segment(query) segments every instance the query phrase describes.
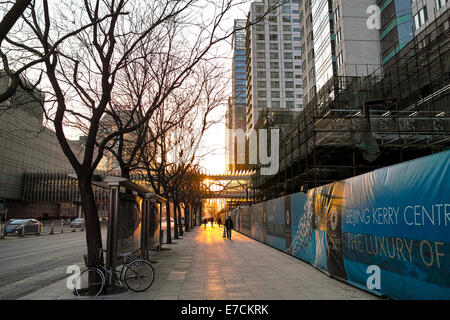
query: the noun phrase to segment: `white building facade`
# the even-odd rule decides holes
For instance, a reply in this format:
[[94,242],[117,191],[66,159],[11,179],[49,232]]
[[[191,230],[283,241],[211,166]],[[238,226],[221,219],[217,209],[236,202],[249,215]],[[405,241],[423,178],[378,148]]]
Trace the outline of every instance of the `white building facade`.
[[252,2],[247,20],[248,25],[246,41],[247,69],[247,108],[246,121],[247,133],[254,129],[262,110],[266,109],[276,112],[277,110],[297,112],[303,110],[303,90],[300,29],[299,0],[286,1],[282,6],[268,12],[278,1],[266,1]]

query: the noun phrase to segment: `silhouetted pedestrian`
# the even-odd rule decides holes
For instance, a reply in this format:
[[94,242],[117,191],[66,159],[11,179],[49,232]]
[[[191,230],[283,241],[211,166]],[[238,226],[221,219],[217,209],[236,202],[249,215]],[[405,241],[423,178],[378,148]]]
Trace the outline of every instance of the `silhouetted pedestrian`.
[[220,228],[221,224],[221,219],[219,216],[218,221],[218,225]]
[[204,229],[206,229],[207,219],[205,218],[203,219]]
[[231,235],[233,227],[233,222],[230,215],[229,217],[228,215],[228,217],[225,222],[226,231],[227,235],[227,239],[230,239],[231,241]]
[[212,217],[210,218],[211,226],[212,228],[214,223],[214,218]]

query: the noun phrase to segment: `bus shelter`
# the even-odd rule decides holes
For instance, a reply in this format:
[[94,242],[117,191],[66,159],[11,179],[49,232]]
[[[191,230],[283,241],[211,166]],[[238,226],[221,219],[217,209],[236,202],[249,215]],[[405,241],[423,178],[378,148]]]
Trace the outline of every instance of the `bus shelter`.
[[[111,268],[113,277],[115,274],[116,267],[122,265],[120,255],[124,253],[132,253],[133,258],[139,256],[148,260],[150,255],[150,251],[157,250],[161,247],[161,224],[162,204],[166,199],[152,192],[146,188],[125,178],[113,176],[99,175],[93,177],[92,183],[108,190],[108,217],[105,265]],[[107,284],[114,286],[115,280],[107,278]]]

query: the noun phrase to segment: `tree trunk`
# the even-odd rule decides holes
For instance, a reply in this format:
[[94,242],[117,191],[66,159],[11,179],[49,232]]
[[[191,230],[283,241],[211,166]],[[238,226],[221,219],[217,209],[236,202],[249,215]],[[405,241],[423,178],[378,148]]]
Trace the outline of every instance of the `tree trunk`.
[[188,205],[186,205],[185,210],[185,230],[186,232],[190,231],[190,206]]
[[178,224],[179,226],[178,219],[178,204],[175,200],[174,202],[174,237],[175,239],[179,239],[179,235]]
[[129,180],[131,180],[130,177],[130,168],[126,166],[127,167],[121,167],[121,177],[125,178]]
[[0,23],[0,43],[2,42],[16,22],[20,17],[26,9],[29,4],[31,3],[31,0],[16,0],[14,5],[12,7],[5,15]]
[[[84,177],[80,176],[78,177],[82,208],[85,214],[86,237],[88,260],[88,265],[94,265],[98,262],[97,259],[99,252],[102,248],[102,239],[97,207],[92,187],[91,177]],[[93,294],[98,288],[92,288],[90,285],[89,290],[89,294]],[[103,254],[101,257],[101,262],[103,262]],[[97,282],[98,279],[91,279]]]
[[[178,219],[179,235],[182,236],[183,234],[183,228],[181,220],[181,206],[178,202]],[[185,221],[186,223],[186,220]]]
[[171,233],[171,229],[170,212],[170,202],[168,199],[166,202],[166,226],[167,224],[166,230],[167,234],[166,239],[167,237],[167,244],[171,244],[172,242]]

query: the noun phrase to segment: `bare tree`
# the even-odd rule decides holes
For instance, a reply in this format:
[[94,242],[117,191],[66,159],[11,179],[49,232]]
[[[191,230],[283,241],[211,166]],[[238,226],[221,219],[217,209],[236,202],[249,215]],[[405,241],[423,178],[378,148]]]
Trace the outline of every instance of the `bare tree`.
[[[2,20],[0,22],[0,44],[17,21],[31,2],[31,0],[16,0],[14,4],[4,16]],[[2,5],[6,5],[6,3],[2,3]]]
[[[189,80],[198,64],[209,59],[209,50],[232,34],[232,30],[224,30],[221,25],[232,8],[243,2],[230,0],[205,1],[193,0],[163,0],[131,1],[127,0],[63,1],[55,5],[47,0],[33,0],[14,27],[17,32],[10,32],[3,42],[1,54],[5,70],[18,70],[38,82],[46,95],[46,117],[55,130],[59,144],[78,177],[82,206],[86,220],[86,236],[89,259],[95,257],[102,244],[97,208],[94,197],[91,180],[94,172],[103,156],[103,152],[116,138],[132,132],[145,125],[158,109],[162,107],[176,90]],[[105,114],[114,114],[119,99],[111,99],[123,94],[118,80],[127,75],[127,64],[151,58],[149,82],[146,86],[145,102],[132,105],[129,119],[123,120],[124,126],[112,128],[105,136],[100,123]],[[72,127],[86,135],[83,157],[79,160],[70,145],[67,135]],[[141,55],[140,48],[149,48],[150,57]],[[135,75],[139,76],[142,69],[137,69]],[[133,116],[140,110],[142,117]]]
[[[165,120],[159,121],[159,125],[163,125],[165,132],[154,147],[147,149],[143,154],[149,154],[151,162],[145,159],[147,175],[156,189],[173,202],[175,210],[174,215],[174,235],[176,239],[183,232],[180,223],[180,204],[183,203],[187,207],[181,185],[190,179],[186,179],[194,168],[198,167],[200,162],[204,156],[199,149],[202,139],[210,127],[219,120],[210,116],[214,111],[226,101],[226,91],[227,79],[222,76],[222,69],[210,65],[204,67],[200,73],[201,79],[205,80],[200,87],[196,108],[188,108],[192,111],[187,114],[177,112],[182,120],[175,128],[169,128],[166,124],[175,122]],[[181,107],[184,103],[184,99],[178,99],[174,105],[176,110],[186,110]],[[161,112],[162,120],[166,113]],[[168,231],[168,244],[171,236]],[[186,186],[184,193],[188,190]]]

